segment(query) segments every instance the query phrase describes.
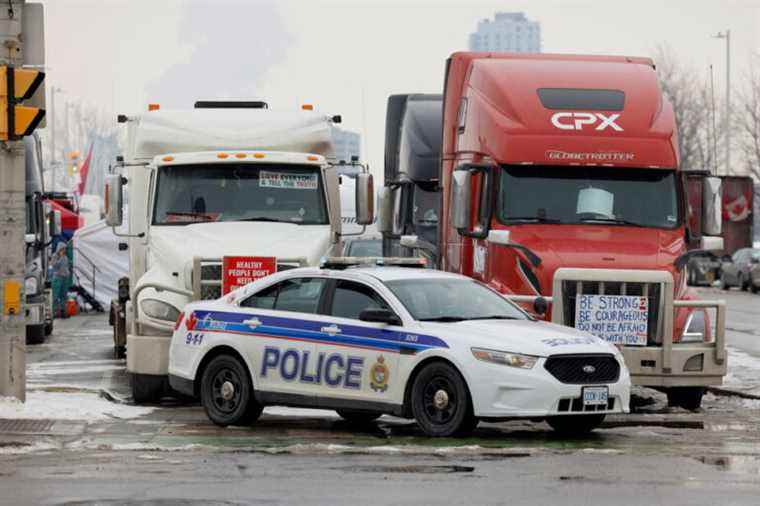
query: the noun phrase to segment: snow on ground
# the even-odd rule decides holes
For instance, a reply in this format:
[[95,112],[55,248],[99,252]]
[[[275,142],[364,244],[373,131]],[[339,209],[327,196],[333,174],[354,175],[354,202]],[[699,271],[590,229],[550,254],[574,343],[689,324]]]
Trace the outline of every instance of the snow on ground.
[[751,355],[731,346],[727,346],[728,354],[728,372],[724,379],[723,387],[729,389],[737,389],[749,393],[760,395],[760,358]]
[[155,408],[124,405],[110,402],[102,398],[97,393],[68,393],[37,391],[32,391],[27,394],[26,404],[12,398],[0,398],[0,419],[42,419],[65,420],[79,420],[91,422],[113,419],[128,419],[140,417],[151,413]]
[[264,408],[264,414],[277,416],[296,417],[323,417],[338,418],[339,416],[335,411],[318,409],[294,408],[275,406],[270,406]]

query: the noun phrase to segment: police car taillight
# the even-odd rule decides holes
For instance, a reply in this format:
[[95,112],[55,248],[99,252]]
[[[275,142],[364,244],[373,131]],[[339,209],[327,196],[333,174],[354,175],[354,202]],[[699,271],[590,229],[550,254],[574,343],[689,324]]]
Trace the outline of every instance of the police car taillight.
[[184,312],[180,312],[178,317],[175,323],[174,330],[176,331],[180,326],[184,318]]

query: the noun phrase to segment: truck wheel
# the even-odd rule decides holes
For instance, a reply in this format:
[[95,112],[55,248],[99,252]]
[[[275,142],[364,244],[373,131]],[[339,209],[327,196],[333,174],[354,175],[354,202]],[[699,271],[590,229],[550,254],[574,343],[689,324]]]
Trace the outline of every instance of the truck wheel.
[[380,417],[382,413],[368,411],[340,409],[342,410],[335,410],[343,419],[354,424],[361,425],[365,425],[375,420]]
[[45,336],[49,336],[53,333],[54,325],[52,321],[44,324],[44,332]]
[[574,415],[550,417],[546,420],[553,430],[559,434],[570,436],[579,436],[587,434],[599,427],[605,418],[605,414],[597,414],[593,415]]
[[133,401],[137,404],[141,404],[155,402],[159,401],[164,396],[167,391],[167,385],[168,381],[166,377],[162,376],[143,374],[131,374],[131,386]]
[[751,284],[751,289],[752,293],[756,293],[754,294],[760,293],[760,286],[753,284]]
[[749,286],[750,284],[748,279],[746,279],[744,275],[740,275],[739,280],[739,286],[742,291],[749,291]]
[[702,399],[705,389],[704,387],[674,387],[667,390],[668,405],[671,407],[680,407],[692,411],[698,410],[701,406]]
[[122,359],[126,358],[126,347],[124,346],[114,346],[114,358],[117,359]]
[[31,325],[26,325],[26,344],[31,345],[42,344],[45,339],[45,324]]
[[442,362],[434,362],[424,367],[415,378],[411,394],[411,403],[412,413],[418,424],[428,436],[445,437],[457,435],[466,435],[474,429],[478,422],[473,413],[472,405],[465,381],[454,367]]
[[230,355],[223,354],[214,358],[203,371],[201,382],[201,402],[210,420],[217,425],[224,427],[231,425],[248,425],[258,419],[264,407],[259,405],[254,398],[251,380],[245,367],[238,359]]

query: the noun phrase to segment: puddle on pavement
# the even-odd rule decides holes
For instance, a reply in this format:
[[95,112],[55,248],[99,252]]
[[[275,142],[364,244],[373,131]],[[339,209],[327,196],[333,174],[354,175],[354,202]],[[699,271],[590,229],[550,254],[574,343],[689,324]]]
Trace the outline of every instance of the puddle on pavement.
[[96,500],[89,500],[69,501],[62,503],[58,503],[57,506],[237,506],[246,504],[234,501],[204,500],[180,499],[156,499],[150,500],[128,499],[100,499]]
[[760,455],[725,455],[723,456],[703,456],[696,459],[703,463],[714,466],[723,471],[754,475],[760,475]]
[[333,468],[334,470],[368,473],[404,473],[427,474],[437,474],[462,473],[473,472],[475,468],[471,466],[449,465],[406,465],[390,466],[378,465],[376,466],[352,466]]

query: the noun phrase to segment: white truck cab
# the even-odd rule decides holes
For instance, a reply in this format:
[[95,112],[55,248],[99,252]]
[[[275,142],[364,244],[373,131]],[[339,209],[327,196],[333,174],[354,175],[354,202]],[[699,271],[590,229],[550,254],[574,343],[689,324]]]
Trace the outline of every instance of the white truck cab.
[[[332,153],[330,123],[340,121],[339,116],[331,117],[310,110],[272,111],[262,103],[222,103],[204,102],[201,108],[177,111],[156,110],[134,117],[120,116],[119,121],[128,125],[127,154],[117,167],[123,170],[108,177],[106,205],[107,223],[114,227],[122,225],[123,208],[128,206],[128,231],[123,247],[128,247],[130,260],[129,279],[120,281],[120,297],[111,304],[116,354],[126,354],[135,402],[153,401],[169,392],[167,378],[170,339],[178,316],[189,301],[216,299],[228,291],[224,276],[237,273],[225,269],[225,258],[249,259],[251,265],[261,261],[272,266],[246,275],[259,276],[296,267],[318,265],[320,258],[341,247],[341,217],[337,175],[328,160]],[[361,218],[371,220],[371,176],[365,172],[358,183],[364,190],[356,192]],[[123,203],[123,185],[127,187],[127,206]]]

